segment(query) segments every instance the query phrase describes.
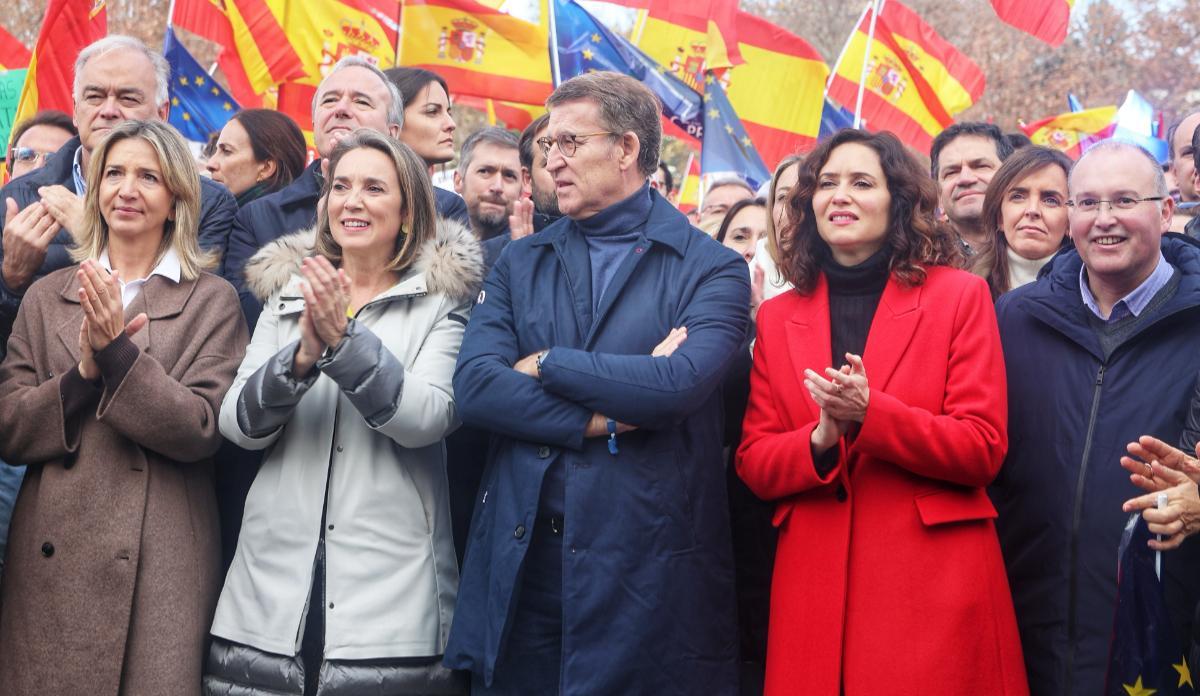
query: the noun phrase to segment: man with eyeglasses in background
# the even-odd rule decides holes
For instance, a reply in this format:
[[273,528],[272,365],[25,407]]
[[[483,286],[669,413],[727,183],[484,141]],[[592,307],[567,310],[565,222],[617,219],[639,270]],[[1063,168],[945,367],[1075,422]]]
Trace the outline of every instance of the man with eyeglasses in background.
[[474,514],[445,661],[448,667],[472,671],[474,696],[541,694],[737,693],[734,587],[722,444],[721,380],[741,347],[748,326],[749,273],[741,257],[691,227],[683,215],[647,183],[659,161],[662,107],[651,91],[631,76],[595,71],[566,81],[550,96],[548,133],[539,140],[564,218],[508,245],[486,279],[465,332],[454,380],[456,407],[464,423],[491,431],[491,447]]
[[14,179],[44,166],[47,158],[58,150],[78,133],[70,116],[58,110],[44,110],[25,120],[13,128],[10,137],[11,147],[6,158],[6,165],[10,178]]
[[[1032,695],[1079,696],[1103,693],[1116,599],[1117,549],[1128,516],[1121,503],[1142,494],[1119,463],[1127,444],[1146,434],[1171,443],[1179,442],[1200,363],[1200,246],[1181,235],[1166,235],[1174,207],[1159,163],[1139,145],[1107,140],[1085,152],[1069,176],[1069,230],[1075,249],[1063,251],[1049,262],[1038,281],[1001,296],[996,307],[1008,375],[1009,453],[991,492],[999,514],[996,524],[1008,571]],[[1163,556],[1162,576],[1180,647],[1186,645],[1200,589],[1195,538]],[[1182,655],[1167,657],[1182,664]]]

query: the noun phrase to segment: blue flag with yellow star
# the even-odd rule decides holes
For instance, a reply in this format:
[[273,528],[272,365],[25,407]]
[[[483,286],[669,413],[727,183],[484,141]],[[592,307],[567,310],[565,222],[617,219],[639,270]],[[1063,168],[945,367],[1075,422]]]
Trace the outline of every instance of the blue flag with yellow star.
[[701,173],[706,176],[721,173],[735,173],[756,189],[771,178],[771,173],[754,147],[741,122],[729,101],[722,85],[710,72],[705,79],[706,83],[704,98],[704,135],[701,151]]
[[173,30],[168,26],[164,43],[164,54],[171,68],[169,123],[177,129],[186,139],[203,143],[207,141],[211,133],[220,131],[235,112],[240,108],[230,95],[201,67],[174,34]]
[[1196,696],[1195,685],[1168,610],[1162,585],[1156,570],[1155,551],[1148,546],[1151,535],[1140,514],[1134,513],[1127,524],[1119,546],[1117,606],[1107,673],[1105,696]]
[[700,95],[624,38],[611,32],[574,0],[554,0],[555,20],[554,26],[559,68],[558,82],[594,70],[607,70],[629,75],[640,81],[658,96],[663,105],[664,116],[686,134],[698,140],[703,136],[702,100]]

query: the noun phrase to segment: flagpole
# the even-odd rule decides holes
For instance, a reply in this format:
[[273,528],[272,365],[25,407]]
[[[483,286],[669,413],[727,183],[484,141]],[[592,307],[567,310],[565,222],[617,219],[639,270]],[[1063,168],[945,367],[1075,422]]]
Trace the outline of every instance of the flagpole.
[[862,123],[861,114],[867,76],[869,59],[875,31],[877,18],[882,0],[873,0],[871,18],[866,46],[864,53],[863,62],[858,89],[855,109],[854,128],[860,128]]
[[636,35],[631,35],[631,39],[634,45],[640,47],[640,44],[648,17],[648,10],[644,9],[637,10],[634,32]]
[[561,82],[561,73],[557,38],[556,17],[555,6],[558,0],[547,0],[547,4],[549,21],[549,47],[551,60],[552,74],[552,83],[556,89]]
[[[173,30],[173,14],[176,2],[176,0],[170,0],[166,25],[168,31]],[[167,46],[167,38],[165,33],[164,38],[162,51],[165,53]]]
[[823,98],[827,98],[829,90],[848,49],[859,26],[865,17],[867,12],[870,11],[874,4],[874,0],[868,0],[867,5],[854,24],[852,28],[851,32],[841,50],[830,72],[826,82]]

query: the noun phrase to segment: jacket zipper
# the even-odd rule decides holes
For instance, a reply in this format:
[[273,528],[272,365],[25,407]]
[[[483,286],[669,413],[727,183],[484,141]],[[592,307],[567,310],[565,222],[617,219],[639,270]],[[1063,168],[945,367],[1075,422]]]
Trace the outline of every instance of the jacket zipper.
[[1068,651],[1065,663],[1064,694],[1070,695],[1073,684],[1073,663],[1077,616],[1076,605],[1076,596],[1078,589],[1078,547],[1084,497],[1084,491],[1094,430],[1098,414],[1105,370],[1108,362],[1103,362],[1097,372],[1082,459],[1076,486],[1069,551],[1068,622],[1068,645],[1072,647]]
[[[322,662],[324,662],[324,649],[327,642],[328,624],[326,612],[328,605],[328,565],[326,547],[327,514],[330,506],[330,486],[332,479],[337,442],[338,425],[340,413],[340,391],[339,398],[335,403],[331,448],[328,463],[315,566],[322,574],[321,598],[322,632]],[[402,295],[396,295],[374,300],[360,307],[355,313],[353,318],[357,320],[363,310],[373,305],[403,299],[412,299],[426,296],[427,292],[415,292]]]

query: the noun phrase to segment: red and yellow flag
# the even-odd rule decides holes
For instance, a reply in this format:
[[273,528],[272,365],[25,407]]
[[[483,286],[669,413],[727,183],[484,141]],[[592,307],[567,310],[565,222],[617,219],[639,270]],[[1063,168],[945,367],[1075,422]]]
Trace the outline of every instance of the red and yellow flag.
[[462,95],[453,94],[452,99],[455,105],[462,105],[477,109],[486,114],[489,126],[502,125],[507,128],[519,131],[523,130],[534,120],[546,112],[545,105],[520,104],[520,103]]
[[927,152],[937,134],[953,122],[953,116],[973,104],[982,94],[985,83],[984,73],[975,63],[942,38],[913,11],[896,0],[884,0],[875,22],[873,42],[868,43],[873,10],[866,11],[844,49],[829,87],[828,96],[851,109],[856,103],[865,60],[866,73],[862,115],[872,131],[890,130],[906,143]]
[[647,0],[648,9],[640,11],[631,36],[632,42],[650,57],[673,73],[692,88],[703,93],[706,71],[721,71],[745,62],[739,46],[740,19],[736,0],[695,0],[687,3],[665,0]]
[[34,50],[28,64],[28,70],[13,122],[18,123],[42,110],[55,108],[71,114],[74,109],[73,96],[74,64],[79,52],[89,44],[105,36],[107,32],[105,0],[50,0]]
[[1087,145],[1111,136],[1116,126],[1118,106],[1106,106],[1074,112],[1069,112],[1050,117],[1021,127],[1034,144],[1055,148],[1062,151],[1074,159],[1078,159]]
[[540,25],[498,11],[472,0],[404,0],[399,57],[399,65],[420,67],[435,71],[445,79],[453,92],[463,95],[532,104],[542,104],[553,89],[548,49],[548,21],[543,11]]
[[1060,46],[1066,38],[1070,15],[1075,0],[991,0],[992,6],[1000,19],[1014,27],[1030,34],[1050,45],[1056,47]]
[[223,0],[175,0],[169,23],[174,27],[183,29],[222,46],[217,61],[229,84],[230,92],[237,102],[245,108],[258,108],[263,106],[263,97],[254,90],[237,48],[230,19]]
[[231,28],[233,44],[230,48],[236,51],[250,89],[257,94],[265,92],[270,88],[287,80],[306,77],[306,67],[294,48],[284,24],[289,7],[298,10],[309,5],[292,4],[285,0],[230,0],[225,5]]
[[822,96],[829,71],[822,57],[806,41],[782,28],[749,13],[739,11],[737,28],[740,53],[746,61],[726,73],[728,98],[768,169],[773,171],[778,161],[789,154],[809,149],[815,144],[819,131],[822,109]]
[[29,65],[32,55],[28,48],[0,25],[0,71],[25,68]]
[[701,180],[700,159],[690,152],[685,169],[685,174],[679,186],[679,191],[676,204],[677,208],[685,213],[695,209],[699,206],[700,198],[700,184]]
[[294,119],[305,133],[310,145],[313,145],[311,114],[312,101],[317,87],[337,61],[348,55],[360,55],[382,68],[393,66],[399,33],[400,6],[398,0],[335,0],[319,3],[282,0],[266,0],[273,5],[278,4],[286,11],[278,17],[305,74],[288,80],[278,86],[277,109]]

